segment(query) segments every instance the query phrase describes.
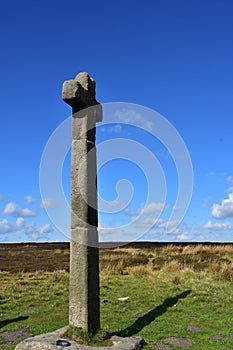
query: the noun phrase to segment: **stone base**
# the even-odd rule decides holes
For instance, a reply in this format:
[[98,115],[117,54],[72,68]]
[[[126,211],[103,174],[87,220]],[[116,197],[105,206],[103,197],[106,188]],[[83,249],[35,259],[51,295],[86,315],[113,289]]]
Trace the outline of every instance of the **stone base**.
[[[40,335],[26,339],[20,343],[16,346],[15,350],[53,350],[57,349],[61,350],[65,348],[68,350],[90,350],[94,349],[105,350],[138,350],[142,349],[143,345],[143,339],[138,336],[129,337],[125,338],[116,336],[112,336],[111,338],[113,345],[105,347],[97,347],[89,346],[78,344],[74,341],[61,338],[61,334],[64,334],[68,327],[64,327],[53,332],[45,334]],[[61,340],[65,340],[66,342],[62,343]],[[60,346],[59,344],[58,340],[60,340]]]

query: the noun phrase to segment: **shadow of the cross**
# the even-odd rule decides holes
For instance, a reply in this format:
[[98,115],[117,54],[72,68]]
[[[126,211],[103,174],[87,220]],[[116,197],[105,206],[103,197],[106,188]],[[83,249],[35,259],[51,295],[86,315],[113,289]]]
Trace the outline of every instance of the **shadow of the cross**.
[[2,328],[7,325],[11,323],[17,322],[25,320],[29,318],[29,316],[22,316],[12,319],[8,319],[1,321],[0,322],[0,328]]
[[158,317],[162,315],[166,312],[168,308],[173,306],[177,303],[179,299],[183,299],[187,297],[190,294],[191,290],[187,290],[180,294],[175,296],[176,297],[170,297],[164,300],[164,302],[153,309],[151,310],[147,313],[139,317],[133,324],[126,328],[115,333],[114,334],[122,337],[126,337],[135,335],[152,322]]

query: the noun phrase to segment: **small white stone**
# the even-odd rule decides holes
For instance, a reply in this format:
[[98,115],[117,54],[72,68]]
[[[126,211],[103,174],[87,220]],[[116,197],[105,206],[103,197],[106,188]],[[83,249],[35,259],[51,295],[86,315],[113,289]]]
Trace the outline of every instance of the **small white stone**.
[[121,297],[117,299],[120,301],[124,301],[129,299],[129,297]]

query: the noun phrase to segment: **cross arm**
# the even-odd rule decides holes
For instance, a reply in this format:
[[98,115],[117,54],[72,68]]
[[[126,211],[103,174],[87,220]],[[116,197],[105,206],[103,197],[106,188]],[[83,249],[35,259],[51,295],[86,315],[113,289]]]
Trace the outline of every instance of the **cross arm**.
[[97,107],[95,115],[96,117],[96,122],[102,121],[102,109],[100,104],[96,101],[95,94],[95,80],[90,77],[87,72],[82,72],[77,75],[74,80],[68,80],[63,83],[62,95],[62,99],[73,108],[73,113],[81,111],[83,109],[96,105]]

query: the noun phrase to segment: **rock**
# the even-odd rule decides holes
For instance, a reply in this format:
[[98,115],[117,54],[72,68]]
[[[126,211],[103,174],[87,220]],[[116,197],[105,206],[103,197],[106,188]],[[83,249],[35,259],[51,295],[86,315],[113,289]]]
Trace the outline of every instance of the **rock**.
[[178,346],[182,348],[187,348],[191,347],[194,343],[194,340],[181,338],[172,337],[168,338],[167,338],[162,341],[169,343],[173,345]]
[[160,343],[156,344],[150,343],[149,345],[157,349],[164,350],[174,350],[172,348],[164,344]]
[[[22,342],[16,346],[15,350],[61,350],[61,346],[56,344],[58,340],[68,340],[61,338],[61,334],[64,334],[68,327],[64,327],[55,331],[51,333],[44,334],[30,338],[26,339]],[[112,346],[104,347],[95,347],[78,344],[76,342],[69,340],[70,345],[66,347],[70,350],[91,350],[95,349],[102,350],[140,350],[142,347],[144,342],[142,338],[138,336],[124,338],[116,336],[111,336],[111,341],[112,339],[113,344]]]
[[127,305],[125,306],[124,307],[125,310],[133,309],[134,307],[135,306]]
[[222,339],[222,335],[217,334],[217,335],[212,336],[211,339],[212,340],[216,341],[217,340]]
[[15,331],[9,332],[9,331],[1,333],[1,337],[2,337],[4,341],[9,342],[14,342],[21,339],[32,336],[32,334],[25,330],[18,330],[20,331]]
[[193,333],[202,332],[203,330],[204,329],[197,327],[193,326],[189,326],[186,328],[189,332]]

